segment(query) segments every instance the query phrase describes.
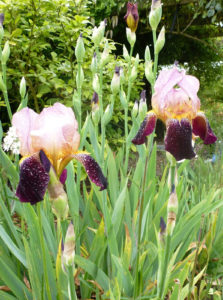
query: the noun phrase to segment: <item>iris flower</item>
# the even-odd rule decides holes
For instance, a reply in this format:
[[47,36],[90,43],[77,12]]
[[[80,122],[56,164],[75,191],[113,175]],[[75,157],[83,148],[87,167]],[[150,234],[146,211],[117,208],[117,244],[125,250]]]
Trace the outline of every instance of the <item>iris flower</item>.
[[139,19],[138,8],[137,2],[136,4],[135,4],[128,2],[127,5],[127,12],[124,18],[126,20],[128,27],[132,30],[130,31],[135,32],[137,28]]
[[155,128],[157,117],[166,124],[165,150],[169,152],[174,156],[176,160],[190,159],[196,156],[192,144],[192,137],[198,136],[203,140],[206,145],[214,143],[217,139],[210,127],[208,120],[202,111],[200,111],[200,100],[197,95],[199,88],[199,80],[195,77],[190,75],[186,75],[185,70],[178,70],[176,66],[171,69],[161,71],[155,84],[155,92],[152,97],[152,110],[148,112],[144,120],[141,125],[139,130],[132,142],[137,145],[143,144],[146,140],[146,136],[150,135]]
[[91,156],[86,152],[78,150],[80,142],[80,136],[78,132],[78,124],[72,109],[65,106],[59,103],[55,103],[52,107],[44,108],[40,114],[35,113],[32,109],[25,108],[13,115],[12,124],[15,129],[20,142],[20,153],[23,157],[20,166],[20,179],[16,194],[19,198],[21,202],[29,202],[32,204],[42,201],[49,182],[49,171],[52,166],[58,179],[64,184],[66,177],[66,173],[65,166],[74,158],[81,162],[85,168],[88,175],[92,182],[93,182],[103,190],[107,188],[107,182],[99,166]]

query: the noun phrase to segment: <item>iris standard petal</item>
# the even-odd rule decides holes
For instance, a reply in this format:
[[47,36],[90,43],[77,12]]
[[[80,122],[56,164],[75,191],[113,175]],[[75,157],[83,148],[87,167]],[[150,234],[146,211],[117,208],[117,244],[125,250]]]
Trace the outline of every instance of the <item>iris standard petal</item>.
[[145,118],[141,124],[140,128],[136,135],[132,141],[135,145],[140,145],[146,142],[146,136],[150,135],[154,130],[155,129],[156,121],[157,118],[155,113],[153,111],[149,111],[151,112],[148,112]]
[[167,130],[165,138],[165,150],[169,152],[174,156],[177,161],[184,159],[190,159],[196,156],[192,146],[192,130],[191,125],[188,119],[183,119],[180,121],[176,119],[169,119],[166,123]]
[[205,115],[201,112],[199,112],[196,117],[196,118],[192,120],[193,134],[200,137],[204,142],[204,144],[209,145],[207,144],[212,144],[216,142],[217,138],[213,132]]
[[27,158],[22,161],[20,168],[20,179],[19,184],[16,191],[16,195],[21,202],[28,202],[32,204],[36,204],[37,202],[42,201],[48,185],[49,181],[49,175],[44,166],[41,162],[41,160],[38,154],[34,154],[34,155]]
[[107,180],[104,176],[100,167],[96,161],[89,155],[84,152],[78,152],[75,154],[71,156],[81,162],[85,169],[91,181],[101,188],[100,190],[103,190],[107,188]]
[[30,133],[34,127],[35,122],[37,117],[38,117],[38,114],[33,111],[33,110],[26,107],[21,110],[13,115],[12,121],[12,125],[16,128],[16,132],[19,138],[20,144],[20,154],[23,156],[31,155],[35,152],[32,147]]

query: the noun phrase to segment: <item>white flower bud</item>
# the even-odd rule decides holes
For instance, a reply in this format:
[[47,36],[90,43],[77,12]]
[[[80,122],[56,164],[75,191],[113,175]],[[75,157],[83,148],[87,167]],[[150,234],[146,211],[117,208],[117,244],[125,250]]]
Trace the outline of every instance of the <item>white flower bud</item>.
[[130,77],[130,81],[132,82],[136,79],[137,75],[137,69],[134,65],[131,71]]
[[22,77],[20,84],[20,93],[22,100],[25,96],[26,92],[26,81],[24,77]]
[[83,40],[82,35],[81,33],[79,37],[80,38],[78,38],[75,50],[75,55],[77,59],[77,62],[81,63],[82,62],[85,55],[85,49]]
[[151,59],[150,61],[146,61],[145,64],[145,75],[147,79],[150,83],[151,85],[154,81],[154,77],[153,68],[153,63]]
[[136,41],[136,36],[135,32],[132,32],[130,28],[127,27],[126,29],[126,33],[127,39],[129,43],[131,46],[132,47],[133,47]]
[[122,105],[124,109],[127,108],[127,100],[125,92],[122,90],[120,92],[120,100]]
[[125,46],[124,44],[123,46],[123,56],[128,63],[130,58],[128,51]]
[[120,88],[120,67],[115,66],[117,67],[115,67],[115,72],[112,79],[111,84],[111,90],[113,94],[117,94],[119,92]]
[[92,37],[92,41],[94,42],[95,46],[99,46],[100,43],[103,37],[104,37],[105,27],[106,26],[105,21],[103,21],[101,22],[99,27],[94,27]]
[[4,48],[2,52],[2,56],[1,59],[3,64],[7,64],[6,63],[8,60],[10,53],[10,49],[9,42],[7,41],[4,46]]
[[100,63],[100,68],[102,68],[108,63],[109,59],[109,50],[108,43],[106,40],[106,44],[103,52],[101,56]]
[[151,10],[149,16],[149,22],[151,27],[153,31],[157,29],[157,27],[160,22],[162,14],[162,6],[161,1],[157,1],[155,5],[154,2],[151,7]]
[[149,46],[146,46],[145,55],[145,61],[150,61],[151,60],[151,56]]
[[62,259],[63,265],[69,267],[69,266],[73,266],[74,262],[75,252],[75,236],[74,227],[72,223],[70,223],[68,227],[65,239],[64,248],[62,254]]
[[113,103],[111,106],[110,104],[106,107],[102,120],[103,125],[106,126],[110,121],[112,117],[113,109]]
[[165,27],[163,26],[158,36],[158,38],[155,45],[155,53],[158,54],[162,49],[165,43]]
[[100,91],[100,85],[99,78],[97,74],[95,74],[93,78],[93,85],[92,83],[93,87],[93,89],[98,95]]
[[135,101],[131,114],[132,116],[132,118],[136,118],[136,117],[138,113],[139,108],[138,101]]
[[91,66],[92,67],[90,67],[93,74],[97,72],[97,59],[96,52],[95,52],[92,59]]
[[141,94],[141,97],[139,105],[139,112],[140,120],[144,120],[145,117],[147,112],[146,96],[146,92],[144,89]]

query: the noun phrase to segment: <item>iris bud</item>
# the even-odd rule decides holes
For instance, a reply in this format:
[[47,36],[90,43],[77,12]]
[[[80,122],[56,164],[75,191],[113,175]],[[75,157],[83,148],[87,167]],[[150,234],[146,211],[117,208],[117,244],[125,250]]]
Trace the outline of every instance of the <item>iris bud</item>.
[[4,48],[2,52],[2,56],[1,59],[3,64],[7,64],[6,63],[8,60],[10,53],[10,49],[9,42],[7,41],[4,46]]
[[97,59],[96,52],[94,52],[94,53],[91,64],[91,70],[93,74],[97,72]]
[[99,27],[94,27],[93,32],[92,39],[96,47],[98,47],[101,41],[104,36],[105,29],[106,23],[107,22],[103,21],[101,22]]
[[67,230],[65,238],[64,248],[62,254],[62,259],[63,265],[68,267],[74,265],[75,249],[75,236],[74,227],[72,223],[70,223]]
[[106,41],[105,47],[103,52],[102,53],[100,61],[100,68],[102,68],[108,63],[109,59],[109,51],[108,42]]
[[158,36],[158,38],[155,45],[155,53],[158,54],[162,49],[165,43],[165,27],[163,26]]
[[160,22],[162,14],[162,5],[160,0],[152,0],[151,10],[149,16],[149,22],[151,27],[153,31],[157,29],[157,27]]
[[79,38],[78,38],[75,50],[75,55],[77,59],[77,62],[80,63],[82,62],[85,55],[85,49],[83,41],[82,34],[80,34]]
[[143,120],[145,118],[147,111],[146,96],[146,92],[144,89],[141,94],[141,97],[139,105],[139,112],[140,120]]
[[136,79],[137,75],[137,69],[134,65],[131,71],[130,77],[130,81],[132,82]]
[[117,94],[119,92],[120,88],[120,67],[115,66],[117,67],[115,67],[115,72],[112,79],[111,84],[111,90],[113,94]]
[[150,83],[151,85],[154,81],[154,77],[153,68],[153,63],[151,59],[150,61],[146,61],[145,64],[145,75],[147,79]]
[[123,56],[128,63],[130,59],[130,57],[128,51],[125,46],[124,44],[123,46]]
[[136,118],[136,117],[138,113],[139,108],[138,101],[135,101],[132,111],[131,116],[132,114],[132,118]]
[[102,120],[103,125],[106,126],[110,121],[112,117],[113,109],[113,104],[110,105],[110,104],[106,107]]
[[131,46],[132,47],[133,47],[136,41],[136,36],[135,32],[133,32],[128,28],[126,28],[126,33],[127,39],[128,41]]
[[82,66],[80,69],[80,76],[78,72],[77,71],[76,79],[76,83],[77,87],[81,87],[83,85],[84,79],[84,74]]
[[151,60],[151,56],[149,46],[146,46],[145,55],[145,61],[150,61]]
[[100,86],[99,79],[97,74],[95,74],[93,80],[93,89],[98,95],[100,91]]
[[127,107],[127,100],[125,92],[122,90],[120,92],[120,100],[122,105],[124,109]]
[[22,100],[25,96],[26,92],[26,81],[24,77],[22,77],[20,84],[20,93]]

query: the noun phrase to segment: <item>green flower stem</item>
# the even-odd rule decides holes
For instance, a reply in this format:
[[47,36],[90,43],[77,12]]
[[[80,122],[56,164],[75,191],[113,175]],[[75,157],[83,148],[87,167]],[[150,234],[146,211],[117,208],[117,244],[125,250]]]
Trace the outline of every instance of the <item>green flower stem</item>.
[[81,64],[83,63],[79,62],[78,63],[78,80],[79,78],[78,83],[77,90],[78,94],[79,110],[78,119],[79,131],[81,131],[81,123],[82,111],[81,113],[82,109],[82,88],[80,80],[81,78]]
[[148,161],[149,157],[148,152],[149,147],[147,147],[147,153],[145,163],[143,179],[142,188],[142,192],[139,207],[139,217],[138,230],[137,249],[136,263],[135,270],[135,278],[134,295],[134,299],[135,299],[140,295],[141,291],[140,276],[138,268],[139,268],[139,258],[140,250],[141,234],[141,230],[143,213],[144,199],[145,188],[147,169]]
[[4,91],[3,89],[3,94],[5,102],[7,109],[8,115],[11,122],[12,119],[12,113],[8,97],[7,87],[7,83],[6,68],[6,64],[3,64],[2,62],[2,70],[3,82],[5,86]]
[[73,270],[73,266],[70,266],[68,269],[68,277],[69,275],[68,287],[69,299],[72,300],[77,300],[77,297],[75,287],[74,281]]
[[57,237],[58,245],[60,243],[62,235],[61,226],[61,219],[59,218],[57,218]]
[[40,240],[42,252],[43,259],[43,263],[44,273],[46,289],[48,300],[52,300],[50,288],[49,284],[49,280],[47,270],[46,259],[46,255],[44,241],[43,230],[42,225],[41,208],[41,202],[37,203],[37,211],[39,222],[39,226]]
[[[171,241],[172,235],[170,228],[168,227],[172,226],[167,222],[167,230],[166,228],[167,233],[166,240],[165,251],[162,251],[162,257],[159,257],[160,270],[158,271],[157,286],[157,293],[158,299],[164,299],[165,295],[164,296],[166,281],[166,277],[169,261],[171,245]],[[173,186],[174,186],[175,182],[175,178],[176,164],[172,162],[170,168],[170,194]]]
[[[131,92],[132,87],[132,83],[130,79],[131,69],[131,62],[134,46],[135,45],[132,45],[130,51],[130,55],[128,65],[128,85],[127,96],[126,101],[127,99],[127,104],[125,108],[125,139],[127,142],[128,132],[128,109]],[[128,166],[129,154],[130,146],[126,141],[125,159],[124,170],[125,175],[127,172]]]

